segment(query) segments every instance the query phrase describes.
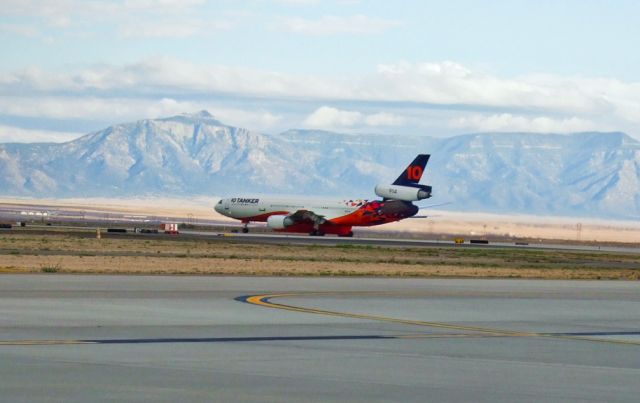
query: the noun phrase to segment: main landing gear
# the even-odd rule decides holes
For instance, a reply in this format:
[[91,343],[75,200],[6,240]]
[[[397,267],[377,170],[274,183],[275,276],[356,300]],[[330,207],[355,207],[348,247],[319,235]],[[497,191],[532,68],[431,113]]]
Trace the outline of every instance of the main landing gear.
[[313,221],[315,221],[313,225],[313,229],[310,233],[309,235],[312,236],[323,236],[326,234],[321,230],[320,229],[320,225],[323,223],[322,220],[323,219],[317,218]]
[[248,222],[244,222],[243,224],[242,233],[246,233],[245,234],[249,232],[248,224],[249,224]]

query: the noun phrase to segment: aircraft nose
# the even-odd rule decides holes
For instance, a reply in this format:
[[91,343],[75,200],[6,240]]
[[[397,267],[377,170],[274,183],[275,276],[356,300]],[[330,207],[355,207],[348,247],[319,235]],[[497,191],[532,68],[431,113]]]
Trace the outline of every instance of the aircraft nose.
[[221,201],[214,206],[214,210],[219,213],[222,214],[222,206],[223,200],[219,200]]

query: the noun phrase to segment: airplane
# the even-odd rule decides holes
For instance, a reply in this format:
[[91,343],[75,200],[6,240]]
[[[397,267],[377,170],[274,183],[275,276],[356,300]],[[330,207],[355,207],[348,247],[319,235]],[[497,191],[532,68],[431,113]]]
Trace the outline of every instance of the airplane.
[[223,198],[214,207],[215,211],[225,216],[240,220],[243,224],[243,233],[249,233],[248,224],[252,222],[267,222],[267,227],[280,232],[307,233],[313,236],[322,236],[332,234],[344,237],[353,237],[352,227],[361,226],[374,226],[402,220],[416,215],[419,210],[412,202],[430,198],[433,187],[419,184],[424,171],[430,157],[428,154],[420,154],[413,161],[391,185],[377,185],[374,189],[376,195],[382,198],[382,200],[351,199],[347,200],[299,200],[284,198],[258,197],[259,196]]

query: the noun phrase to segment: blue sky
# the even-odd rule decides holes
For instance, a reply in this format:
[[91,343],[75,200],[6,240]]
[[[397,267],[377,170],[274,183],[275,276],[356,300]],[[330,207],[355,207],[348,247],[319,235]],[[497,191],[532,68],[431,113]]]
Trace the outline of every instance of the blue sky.
[[480,131],[525,131],[565,133],[590,130],[623,131],[640,139],[640,55],[638,51],[640,3],[633,1],[454,1],[438,2],[432,1],[280,0],[230,1],[170,0],[83,1],[2,0],[0,16],[0,141],[63,141],[114,123],[206,109],[224,122],[272,134],[290,128],[312,128],[361,133],[404,133],[443,136]]

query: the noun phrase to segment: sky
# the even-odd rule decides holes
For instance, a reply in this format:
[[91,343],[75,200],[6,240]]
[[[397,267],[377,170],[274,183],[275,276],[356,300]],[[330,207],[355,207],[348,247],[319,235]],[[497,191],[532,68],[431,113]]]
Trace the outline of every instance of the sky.
[[474,132],[522,132],[567,133],[585,131],[622,131],[640,140],[640,23],[640,2],[620,0],[609,2],[590,0],[429,1],[287,0],[210,1],[198,0],[55,0],[0,0],[0,142],[66,141],[116,123],[207,110],[222,122],[266,133],[278,133],[288,129],[318,129],[352,133],[415,134],[441,137]]

